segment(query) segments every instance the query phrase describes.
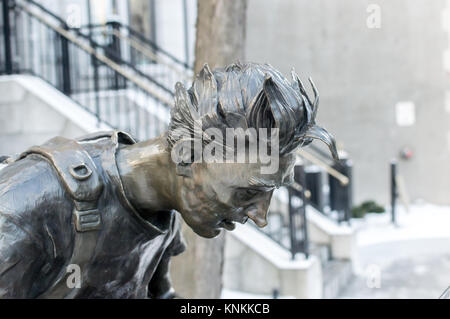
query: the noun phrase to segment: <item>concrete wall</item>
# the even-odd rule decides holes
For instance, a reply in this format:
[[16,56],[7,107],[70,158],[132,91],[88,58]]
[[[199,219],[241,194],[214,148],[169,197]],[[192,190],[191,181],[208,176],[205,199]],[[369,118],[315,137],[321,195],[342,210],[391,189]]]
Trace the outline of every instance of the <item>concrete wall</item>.
[[19,76],[0,76],[0,155],[13,155],[21,152],[33,145],[39,145],[56,135],[72,138],[99,130],[112,129],[104,125],[98,126],[95,118],[71,100],[43,81],[34,77],[17,75]]
[[[450,4],[443,0],[430,1],[422,0],[384,0],[375,2],[381,10],[381,27],[369,29],[366,23],[373,11],[367,13],[368,5],[374,1],[354,0],[339,1],[331,0],[280,0],[250,0],[248,9],[247,48],[247,61],[268,62],[288,75],[292,66],[304,78],[312,76],[321,94],[321,104],[317,121],[334,133],[340,145],[349,152],[354,164],[354,182],[355,202],[367,199],[375,199],[387,204],[389,193],[389,181],[388,166],[391,158],[398,156],[400,149],[406,146],[412,149],[414,156],[408,161],[401,161],[399,168],[405,180],[411,199],[421,198],[436,203],[450,203],[450,164],[450,99],[445,99],[450,82],[448,70],[444,69],[443,57],[449,46],[448,33],[443,27],[442,13]],[[412,101],[415,105],[415,123],[410,126],[397,126],[395,106],[398,101]]]
[[223,284],[225,289],[263,295],[272,295],[274,290],[278,290],[280,296],[300,298],[321,298],[323,294],[323,283],[321,261],[315,256],[311,256],[307,259],[300,253],[295,260],[291,260],[291,253],[251,226],[238,224],[234,231],[226,234],[225,257]]

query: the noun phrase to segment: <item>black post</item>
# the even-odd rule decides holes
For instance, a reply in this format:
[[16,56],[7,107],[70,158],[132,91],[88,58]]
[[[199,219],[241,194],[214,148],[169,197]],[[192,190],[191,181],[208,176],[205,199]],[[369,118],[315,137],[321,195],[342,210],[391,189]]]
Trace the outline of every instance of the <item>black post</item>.
[[278,299],[279,297],[279,290],[277,289],[273,289],[272,294],[273,299]]
[[[91,54],[90,57],[91,59],[91,63],[93,67],[94,94],[95,96],[95,111],[97,119],[97,126],[100,126],[101,119],[100,114],[99,87],[100,89],[99,82],[99,74],[98,70],[99,64],[95,56]],[[88,21],[88,26],[92,25],[92,21],[91,2],[90,0],[86,0]],[[96,50],[97,50],[92,41],[93,36],[92,31],[92,30],[89,26],[88,31],[89,29],[89,36],[90,46]]]
[[351,160],[347,159],[343,161],[343,167],[342,172],[348,179],[348,183],[345,187],[345,200],[344,217],[344,221],[350,223],[351,217],[351,212],[353,200],[353,187],[352,170],[353,164]]
[[110,42],[107,47],[108,52],[106,52],[106,55],[117,64],[121,64],[122,60],[121,55],[121,49],[120,40],[121,39],[116,36],[116,32],[120,32],[121,25],[120,22],[116,21],[111,21],[107,22],[107,24],[111,29],[111,35]]
[[97,126],[100,126],[101,119],[100,110],[100,100],[99,93],[100,89],[99,78],[99,72],[98,67],[99,69],[99,63],[94,55],[91,55],[91,59],[93,67],[94,86],[95,104],[95,109],[97,120]]
[[329,174],[330,198],[330,208],[338,212],[338,222],[346,221],[350,222],[351,215],[352,197],[352,161],[346,158],[342,158],[332,166],[333,168],[347,177],[349,181],[348,184],[344,185],[337,179],[333,176]]
[[397,189],[396,177],[397,173],[397,162],[394,158],[394,160],[392,160],[390,165],[391,185],[391,219],[393,224],[395,225],[396,223],[396,209]]
[[12,74],[13,72],[12,54],[11,41],[11,33],[10,16],[9,12],[10,4],[10,0],[2,0],[3,22],[4,43],[5,57],[5,73],[8,74]]
[[311,195],[308,199],[308,203],[314,207],[320,212],[323,213],[324,211],[324,195],[323,190],[322,171],[315,166],[309,166],[305,171],[306,184],[306,188],[310,191]]
[[289,225],[290,245],[291,255],[292,259],[294,259],[297,251],[297,247],[295,221],[296,209],[293,202],[294,196],[298,194],[293,188],[289,187],[288,189],[289,197]]
[[300,211],[302,223],[301,225],[302,233],[302,249],[307,259],[309,256],[309,243],[308,238],[307,223],[306,210],[307,200],[305,195],[306,187],[306,179],[305,174],[304,167],[302,164],[299,168],[297,173],[298,183],[303,186],[303,188],[301,194],[301,199],[303,204]]
[[[120,39],[115,34],[120,31],[121,26],[120,22],[116,21],[110,21],[106,24],[111,27],[112,32],[111,33],[111,41],[108,48],[107,56],[111,58],[115,63],[120,64],[122,60],[121,53],[121,46]],[[123,88],[123,84],[121,78],[117,72],[114,72],[114,85],[113,89],[118,90],[119,88]]]
[[[306,182],[304,169],[304,165],[298,165],[294,167],[294,178],[295,182],[303,187],[301,190],[291,187],[288,188],[289,196],[289,224],[291,248],[292,259],[294,259],[297,252],[303,252],[308,259],[309,253],[308,236],[307,231],[306,208],[305,188]],[[298,231],[301,230],[301,236],[300,238]]]
[[[61,52],[62,84],[62,92],[67,95],[70,96],[72,92],[71,83],[70,69],[69,46],[69,42],[64,36],[60,35],[61,47]],[[66,30],[69,30],[68,26],[64,24],[63,28]]]

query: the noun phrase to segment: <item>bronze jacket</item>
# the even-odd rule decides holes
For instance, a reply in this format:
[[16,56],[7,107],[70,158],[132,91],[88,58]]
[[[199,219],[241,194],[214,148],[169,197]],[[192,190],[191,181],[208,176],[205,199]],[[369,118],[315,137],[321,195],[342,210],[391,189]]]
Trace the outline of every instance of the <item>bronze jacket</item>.
[[39,147],[34,147],[21,155],[17,160],[0,170],[0,298],[140,298],[169,296],[172,292],[168,272],[168,264],[171,256],[181,253],[185,247],[180,231],[180,218],[175,211],[158,212],[152,220],[144,220],[128,201],[125,195],[116,164],[115,157],[117,149],[136,142],[126,133],[115,131],[87,136],[76,141],[57,137]]

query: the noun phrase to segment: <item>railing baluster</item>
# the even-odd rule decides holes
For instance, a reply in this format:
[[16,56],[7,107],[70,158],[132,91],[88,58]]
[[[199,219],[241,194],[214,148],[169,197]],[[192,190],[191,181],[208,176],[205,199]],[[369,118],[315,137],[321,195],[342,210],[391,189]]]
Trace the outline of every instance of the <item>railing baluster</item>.
[[301,252],[305,254],[307,259],[309,255],[308,233],[307,227],[306,212],[305,181],[305,173],[303,164],[294,167],[294,181],[303,187],[299,189],[292,187],[288,187],[289,197],[289,225],[291,248],[292,259],[295,258],[296,253]]
[[[62,92],[70,96],[72,93],[71,79],[70,70],[70,60],[69,55],[68,40],[64,37],[60,35],[57,37],[59,37],[61,45],[61,65],[62,71],[61,69],[62,79]],[[68,30],[67,24],[62,27],[66,30]]]
[[5,67],[5,74],[12,74],[13,72],[12,54],[11,39],[11,35],[10,12],[10,1],[12,5],[13,4],[12,0],[6,0],[2,0],[3,22],[4,44]]

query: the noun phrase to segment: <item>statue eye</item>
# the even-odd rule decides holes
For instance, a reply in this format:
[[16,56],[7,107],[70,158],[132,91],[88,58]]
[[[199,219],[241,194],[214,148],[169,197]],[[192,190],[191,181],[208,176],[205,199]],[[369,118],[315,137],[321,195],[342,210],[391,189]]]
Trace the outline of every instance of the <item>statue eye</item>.
[[239,189],[236,194],[236,198],[240,201],[247,201],[251,199],[257,195],[261,193],[261,191],[254,189],[246,188],[244,189]]

